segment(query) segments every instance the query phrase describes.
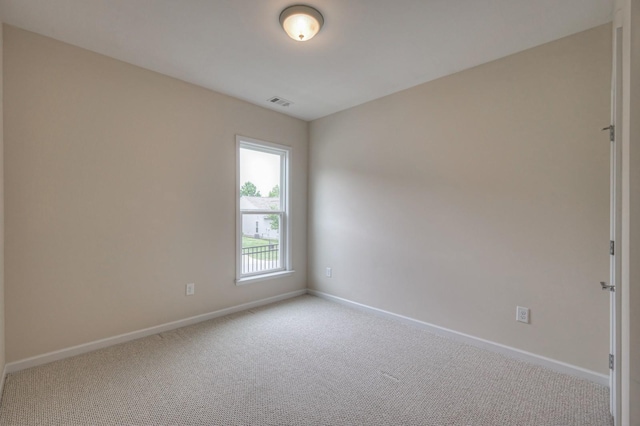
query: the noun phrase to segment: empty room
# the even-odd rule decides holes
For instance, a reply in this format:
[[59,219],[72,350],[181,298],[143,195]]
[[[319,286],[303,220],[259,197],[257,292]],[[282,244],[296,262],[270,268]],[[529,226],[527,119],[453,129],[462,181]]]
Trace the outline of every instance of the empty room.
[[1,91],[0,152],[0,425],[513,425],[640,426],[640,90],[640,0],[317,0],[301,3],[278,0],[0,0]]

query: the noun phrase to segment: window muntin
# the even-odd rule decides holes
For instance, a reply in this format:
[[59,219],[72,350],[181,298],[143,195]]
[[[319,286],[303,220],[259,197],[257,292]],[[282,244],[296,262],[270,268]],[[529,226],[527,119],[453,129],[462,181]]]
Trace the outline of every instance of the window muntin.
[[238,154],[237,252],[237,281],[290,270],[289,248],[288,173],[290,149],[284,146],[237,136]]

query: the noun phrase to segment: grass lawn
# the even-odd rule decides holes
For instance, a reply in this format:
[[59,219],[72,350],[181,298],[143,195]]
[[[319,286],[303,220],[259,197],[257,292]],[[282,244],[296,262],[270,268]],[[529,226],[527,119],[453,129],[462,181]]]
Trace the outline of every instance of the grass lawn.
[[280,242],[276,239],[260,239],[249,237],[243,235],[242,244],[242,248],[251,247],[262,246],[270,244],[277,244]]

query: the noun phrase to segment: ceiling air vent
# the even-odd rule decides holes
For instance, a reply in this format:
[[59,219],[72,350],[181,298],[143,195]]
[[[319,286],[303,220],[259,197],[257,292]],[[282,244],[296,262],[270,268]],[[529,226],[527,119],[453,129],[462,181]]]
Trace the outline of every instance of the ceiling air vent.
[[284,107],[287,107],[294,103],[292,102],[277,96],[269,99],[268,98],[268,102]]

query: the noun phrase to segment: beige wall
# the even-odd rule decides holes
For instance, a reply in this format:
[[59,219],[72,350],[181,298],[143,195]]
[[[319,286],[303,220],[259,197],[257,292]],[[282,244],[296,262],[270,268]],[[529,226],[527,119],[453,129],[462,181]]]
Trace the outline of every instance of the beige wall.
[[[312,122],[310,127],[309,284],[311,288],[606,374],[608,346],[608,294],[600,290],[598,282],[608,280],[609,200],[609,142],[601,128],[609,122],[611,62],[611,27],[606,25],[419,86]],[[515,321],[516,304],[531,308],[530,326]],[[333,278],[324,277],[327,266],[333,267]]]
[[[7,361],[11,361],[304,288],[306,281],[306,211],[308,123],[7,25],[5,36],[6,246],[6,331]],[[235,286],[235,134],[292,146],[293,277]],[[196,283],[196,296],[184,297],[186,282]]]

